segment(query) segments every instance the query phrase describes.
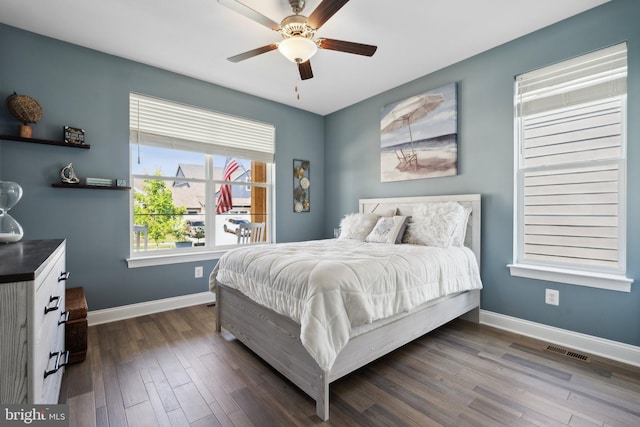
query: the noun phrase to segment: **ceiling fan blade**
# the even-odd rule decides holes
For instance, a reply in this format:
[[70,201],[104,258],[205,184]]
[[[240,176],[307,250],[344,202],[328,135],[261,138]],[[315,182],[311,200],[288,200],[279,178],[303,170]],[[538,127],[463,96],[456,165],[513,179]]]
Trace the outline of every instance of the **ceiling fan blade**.
[[309,16],[307,20],[308,25],[317,30],[337,12],[341,8],[350,0],[323,0]]
[[236,63],[253,57],[273,50],[275,50],[279,47],[276,43],[272,43],[272,44],[260,47],[240,54],[227,58],[230,61]]
[[248,18],[277,32],[280,28],[280,24],[274,21],[251,8],[236,0],[218,0],[218,3],[223,5]]
[[366,56],[373,56],[377,49],[377,46],[369,45],[359,43],[330,39],[322,38],[317,40],[317,43],[320,48],[325,49],[338,51],[355,54]]
[[299,63],[298,64],[299,71],[301,79],[302,80],[306,80],[312,78],[313,78],[313,73],[311,67],[310,60],[307,60],[307,61]]

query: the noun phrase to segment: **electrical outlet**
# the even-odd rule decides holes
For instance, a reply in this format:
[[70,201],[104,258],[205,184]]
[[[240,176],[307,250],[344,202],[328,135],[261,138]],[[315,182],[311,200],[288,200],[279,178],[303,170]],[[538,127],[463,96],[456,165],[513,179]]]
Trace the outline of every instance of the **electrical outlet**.
[[195,269],[195,278],[202,278],[203,276],[203,267],[201,266],[196,266]]
[[559,304],[559,290],[547,289],[545,291],[545,302],[546,304],[558,306]]

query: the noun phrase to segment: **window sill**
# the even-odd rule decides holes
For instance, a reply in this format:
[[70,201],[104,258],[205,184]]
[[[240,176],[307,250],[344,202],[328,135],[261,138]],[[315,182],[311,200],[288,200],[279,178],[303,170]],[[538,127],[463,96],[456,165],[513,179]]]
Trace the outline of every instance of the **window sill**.
[[630,292],[633,280],[622,275],[598,273],[575,270],[548,267],[523,264],[507,264],[512,276],[578,285],[622,292]]
[[214,251],[207,251],[183,253],[174,253],[158,255],[144,255],[132,257],[126,259],[129,268],[136,268],[172,264],[192,262],[213,260],[218,259],[227,251],[224,250],[218,250]]

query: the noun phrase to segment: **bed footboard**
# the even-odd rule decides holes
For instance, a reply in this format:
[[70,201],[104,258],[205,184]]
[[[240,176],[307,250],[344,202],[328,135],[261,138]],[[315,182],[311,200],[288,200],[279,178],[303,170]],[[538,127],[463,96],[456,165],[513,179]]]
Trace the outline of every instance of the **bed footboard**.
[[292,320],[250,300],[237,290],[218,284],[217,288],[216,321],[216,329],[225,328],[245,345],[316,401],[316,412],[319,417],[324,420],[328,419],[329,407],[328,403],[329,395],[329,383],[327,377],[303,346],[300,339],[300,326]]

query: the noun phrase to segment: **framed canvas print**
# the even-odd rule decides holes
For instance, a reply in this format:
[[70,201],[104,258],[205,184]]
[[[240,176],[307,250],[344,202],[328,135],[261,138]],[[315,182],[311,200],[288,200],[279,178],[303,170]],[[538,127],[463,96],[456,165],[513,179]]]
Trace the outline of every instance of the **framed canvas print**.
[[445,86],[388,105],[382,108],[380,125],[381,137],[381,181],[386,182],[448,176],[456,176],[457,170],[457,83],[451,83]]

